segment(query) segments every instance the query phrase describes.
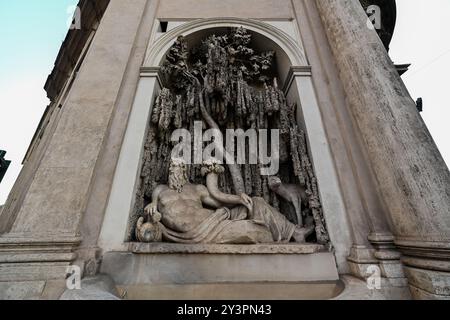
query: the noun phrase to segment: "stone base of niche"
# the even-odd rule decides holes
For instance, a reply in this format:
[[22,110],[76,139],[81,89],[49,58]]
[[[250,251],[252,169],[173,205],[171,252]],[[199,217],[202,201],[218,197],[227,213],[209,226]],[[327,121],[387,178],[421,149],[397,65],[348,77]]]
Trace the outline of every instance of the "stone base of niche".
[[[339,277],[333,252],[327,252],[323,246],[312,244],[299,245],[295,244],[277,245],[191,245],[160,243],[129,243],[129,252],[109,252],[104,254],[101,272],[112,277],[118,289],[129,294],[128,298],[137,299],[163,299],[169,296],[182,299],[209,297],[245,299],[258,298],[269,298],[270,294],[275,296],[288,298],[294,291],[299,293],[294,296],[300,299],[304,292],[306,298],[329,298],[329,294],[340,291]],[[313,287],[317,288],[315,295],[311,296],[307,294]]]
[[245,245],[227,245],[205,244],[197,244],[191,245],[183,244],[161,243],[129,243],[129,251],[138,254],[191,254],[240,254],[244,255],[249,254],[310,254],[323,252],[327,251],[323,245],[313,244],[267,244]]

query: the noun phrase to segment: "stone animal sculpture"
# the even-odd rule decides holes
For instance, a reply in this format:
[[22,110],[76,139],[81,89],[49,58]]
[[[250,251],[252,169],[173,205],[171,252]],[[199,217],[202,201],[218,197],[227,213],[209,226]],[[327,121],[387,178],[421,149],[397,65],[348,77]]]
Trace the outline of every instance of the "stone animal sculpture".
[[304,225],[302,212],[302,208],[306,207],[308,203],[308,197],[305,188],[299,185],[289,184],[283,184],[280,178],[275,176],[271,176],[268,180],[268,184],[270,189],[275,193],[288,202],[292,204],[295,210],[299,227]]
[[162,239],[162,230],[159,223],[161,220],[161,214],[157,213],[148,216],[148,222],[145,222],[145,217],[140,217],[137,222],[136,229],[136,239],[141,242],[160,242]]
[[[153,198],[153,193],[160,183],[167,184],[170,163],[173,147],[172,132],[181,128],[195,134],[196,125],[199,121],[203,122],[203,129],[217,129],[224,133],[227,129],[242,130],[256,129],[263,130],[279,129],[281,134],[279,146],[280,165],[287,169],[279,176],[283,180],[291,176],[301,185],[305,185],[308,193],[308,204],[316,226],[316,236],[318,243],[325,244],[329,242],[318,191],[317,181],[308,152],[306,133],[296,122],[296,106],[289,103],[283,91],[278,86],[277,81],[275,52],[271,51],[261,52],[252,46],[252,32],[243,28],[231,28],[227,34],[213,35],[187,43],[188,39],[180,36],[169,50],[161,69],[164,86],[156,98],[152,110],[146,142],[140,184],[134,209],[131,226],[135,226],[137,218],[141,215],[147,201]],[[267,204],[274,208],[278,208],[275,193],[269,189],[267,176],[260,174],[262,167],[258,164],[237,165],[236,155],[230,155],[222,148],[217,148],[214,155],[220,159],[223,155],[227,159],[225,169],[220,178],[220,190],[228,194],[240,195],[244,193],[263,198]],[[189,165],[186,175],[189,181],[196,185],[204,185],[204,177],[200,174],[201,163]],[[134,238],[134,228],[130,227],[128,238]]]

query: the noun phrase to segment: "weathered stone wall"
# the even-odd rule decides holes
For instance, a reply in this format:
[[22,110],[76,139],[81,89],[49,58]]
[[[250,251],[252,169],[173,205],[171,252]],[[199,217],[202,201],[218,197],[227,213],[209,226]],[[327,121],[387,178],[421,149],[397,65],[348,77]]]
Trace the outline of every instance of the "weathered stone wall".
[[291,2],[290,0],[229,0],[225,1],[221,0],[161,0],[158,11],[158,18],[163,19],[195,19],[204,18],[227,17],[258,19],[285,20],[294,18]]

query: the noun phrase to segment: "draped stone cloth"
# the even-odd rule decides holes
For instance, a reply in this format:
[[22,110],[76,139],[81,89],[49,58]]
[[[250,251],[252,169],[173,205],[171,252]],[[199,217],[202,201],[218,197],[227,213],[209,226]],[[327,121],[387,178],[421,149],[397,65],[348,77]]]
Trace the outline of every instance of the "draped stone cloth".
[[253,210],[254,216],[248,219],[248,209],[244,206],[238,206],[231,209],[227,208],[221,208],[217,210],[195,228],[187,232],[183,233],[173,231],[160,224],[162,231],[164,240],[171,242],[187,244],[205,243],[208,244],[239,244],[276,243],[289,242],[293,235],[295,230],[295,225],[287,220],[279,211],[267,204],[265,200],[261,198],[253,198]]

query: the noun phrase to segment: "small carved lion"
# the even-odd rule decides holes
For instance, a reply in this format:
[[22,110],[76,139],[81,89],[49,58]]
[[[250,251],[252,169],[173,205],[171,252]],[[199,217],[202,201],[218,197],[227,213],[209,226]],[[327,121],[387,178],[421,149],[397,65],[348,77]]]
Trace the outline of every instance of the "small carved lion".
[[268,184],[270,189],[277,194],[282,198],[293,205],[296,213],[298,224],[299,226],[303,226],[304,223],[302,213],[302,205],[306,208],[308,201],[308,197],[305,188],[299,185],[289,184],[283,184],[280,178],[275,176],[268,177]]
[[149,243],[154,242],[162,242],[162,230],[159,222],[161,221],[161,216],[158,212],[149,217],[148,222],[145,222],[145,217],[140,217],[137,222],[135,234],[138,241],[143,242]]

